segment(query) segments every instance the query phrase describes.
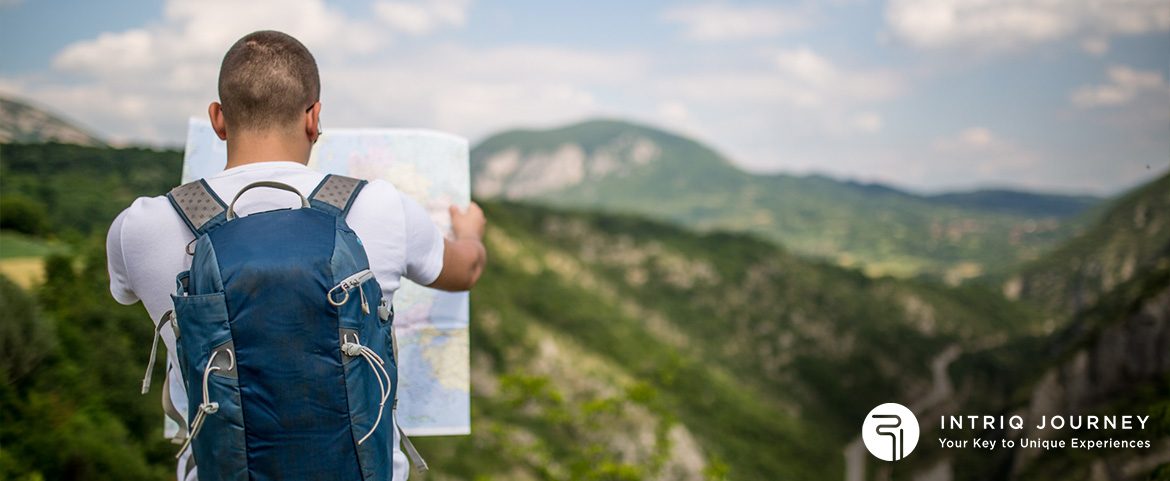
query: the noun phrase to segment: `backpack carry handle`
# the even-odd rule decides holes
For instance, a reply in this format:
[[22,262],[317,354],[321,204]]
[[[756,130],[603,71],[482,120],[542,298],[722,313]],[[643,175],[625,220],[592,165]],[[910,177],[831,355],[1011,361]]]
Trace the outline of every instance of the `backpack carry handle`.
[[301,202],[301,208],[310,208],[309,202],[296,188],[283,183],[271,181],[259,181],[247,185],[236,194],[228,208],[226,215],[227,220],[232,220],[238,217],[234,211],[234,207],[239,198],[248,190],[258,187],[268,187],[288,191],[297,195]]

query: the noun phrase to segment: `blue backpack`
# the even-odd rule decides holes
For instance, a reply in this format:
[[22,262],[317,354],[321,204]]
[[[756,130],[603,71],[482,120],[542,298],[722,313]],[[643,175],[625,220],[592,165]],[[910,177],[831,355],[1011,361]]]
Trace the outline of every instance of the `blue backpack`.
[[[326,176],[307,199],[291,186],[274,182],[256,182],[242,189],[230,205],[225,205],[202,179],[175,188],[166,196],[196,237],[186,249],[192,257],[191,270],[178,274],[173,314],[168,319],[177,336],[177,355],[190,402],[186,417],[189,433],[179,455],[190,447],[201,481],[232,480],[318,480],[363,481],[392,479],[393,423],[390,412],[396,392],[397,374],[392,335],[393,313],[371,271],[362,243],[344,219],[365,181],[334,175]],[[237,217],[233,207],[242,194],[258,186],[293,191],[301,200],[300,209],[284,209]],[[407,440],[408,454],[417,454]]]

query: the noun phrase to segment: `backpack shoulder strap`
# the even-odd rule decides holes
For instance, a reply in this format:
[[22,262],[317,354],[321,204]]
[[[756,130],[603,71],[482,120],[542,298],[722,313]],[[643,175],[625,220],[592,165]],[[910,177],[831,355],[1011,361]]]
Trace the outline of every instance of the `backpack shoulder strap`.
[[308,197],[311,207],[334,215],[343,217],[347,214],[358,194],[367,183],[367,181],[339,175],[328,174]]
[[227,206],[214,192],[203,178],[176,187],[167,194],[168,199],[176,211],[197,238],[212,228],[224,223],[226,219]]

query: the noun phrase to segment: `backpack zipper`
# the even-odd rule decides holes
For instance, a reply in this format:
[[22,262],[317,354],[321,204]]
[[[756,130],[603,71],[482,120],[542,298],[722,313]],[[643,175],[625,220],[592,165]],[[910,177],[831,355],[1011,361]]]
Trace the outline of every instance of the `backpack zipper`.
[[[335,307],[339,307],[349,301],[350,291],[356,287],[359,291],[363,314],[370,314],[370,308],[363,289],[361,285],[375,276],[370,269],[364,269],[344,279],[327,293],[328,302]],[[335,292],[340,289],[344,294],[340,301],[335,300]]]

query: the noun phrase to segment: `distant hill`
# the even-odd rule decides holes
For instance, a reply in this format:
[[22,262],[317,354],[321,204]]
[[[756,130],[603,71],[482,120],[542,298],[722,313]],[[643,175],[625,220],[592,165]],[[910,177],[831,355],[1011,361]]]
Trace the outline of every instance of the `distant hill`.
[[1099,204],[1102,199],[1094,196],[1078,195],[1041,194],[1011,190],[990,189],[968,192],[940,194],[925,197],[930,201],[943,204],[1017,215],[1041,217],[1070,217],[1078,215]]
[[0,97],[0,143],[36,143],[53,142],[92,146],[103,146],[107,144],[88,131],[60,117],[41,109],[11,98]]
[[1010,297],[1031,300],[1066,315],[1080,311],[1094,304],[1104,294],[1164,262],[1170,254],[1170,173],[1169,173],[1110,202],[1094,228],[1083,233],[1046,256],[1027,264],[1003,284],[1004,293]]
[[1149,416],[1149,427],[1133,431],[1098,431],[1044,432],[1028,427],[1022,433],[993,429],[953,433],[994,439],[1019,437],[1061,439],[1069,438],[1150,440],[1150,449],[1113,449],[1091,455],[1074,449],[1038,450],[1004,450],[994,457],[961,453],[953,457],[936,450],[926,456],[942,464],[956,466],[956,472],[974,472],[972,467],[990,475],[982,478],[1055,480],[1097,478],[1087,474],[1109,472],[1108,480],[1170,479],[1170,173],[1113,200],[1099,220],[1085,232],[1025,267],[1005,287],[1006,294],[1044,306],[1045,335],[1008,337],[1005,342],[960,358],[953,368],[957,394],[943,407],[952,412],[1020,415],[1031,421],[1051,415],[1126,414]]
[[1031,259],[1075,233],[1082,220],[1077,216],[1097,202],[1095,198],[1002,191],[920,196],[882,185],[843,182],[822,176],[754,175],[738,169],[715,150],[689,139],[649,127],[617,121],[597,120],[550,130],[514,130],[488,138],[472,150],[473,193],[478,197],[536,201],[557,206],[594,208],[647,215],[703,230],[725,229],[756,234],[777,241],[799,254],[827,259],[836,264],[863,267],[869,274],[935,275],[954,282]]

